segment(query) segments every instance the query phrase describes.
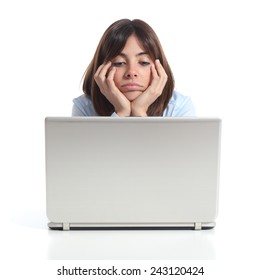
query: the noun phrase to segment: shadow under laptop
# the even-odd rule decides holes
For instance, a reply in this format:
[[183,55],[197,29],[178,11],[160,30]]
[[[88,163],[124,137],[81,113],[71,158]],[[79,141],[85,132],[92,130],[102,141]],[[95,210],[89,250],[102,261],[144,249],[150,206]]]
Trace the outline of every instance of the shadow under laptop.
[[66,232],[62,231],[49,230],[48,259],[57,260],[79,259],[90,260],[127,260],[131,259],[140,260],[166,259],[191,260],[212,260],[216,259],[215,240],[215,229],[211,230],[198,231],[180,230],[102,230],[80,231],[70,231]]

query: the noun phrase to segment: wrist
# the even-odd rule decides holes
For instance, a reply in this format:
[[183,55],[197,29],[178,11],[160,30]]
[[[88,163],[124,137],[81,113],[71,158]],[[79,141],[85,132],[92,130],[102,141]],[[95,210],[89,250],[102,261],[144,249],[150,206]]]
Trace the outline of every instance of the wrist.
[[131,116],[140,117],[147,117],[147,115],[146,111],[140,111],[132,110],[131,115]]
[[116,111],[116,114],[121,117],[126,117],[130,116],[131,113],[130,110],[118,110],[120,111]]
[[130,116],[131,112],[131,108],[130,104],[130,103],[123,106],[114,107],[115,109],[116,114],[121,117],[126,117]]

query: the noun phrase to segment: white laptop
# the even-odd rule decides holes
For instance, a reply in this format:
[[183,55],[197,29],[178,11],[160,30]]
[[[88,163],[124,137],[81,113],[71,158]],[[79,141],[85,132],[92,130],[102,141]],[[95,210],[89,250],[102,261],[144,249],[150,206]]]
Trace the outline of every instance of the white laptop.
[[209,229],[215,226],[218,208],[218,197],[221,120],[216,118],[179,118],[147,117],[143,118],[133,117],[124,118],[102,117],[47,117],[45,121],[47,214],[50,228],[67,230],[74,229],[203,229]]

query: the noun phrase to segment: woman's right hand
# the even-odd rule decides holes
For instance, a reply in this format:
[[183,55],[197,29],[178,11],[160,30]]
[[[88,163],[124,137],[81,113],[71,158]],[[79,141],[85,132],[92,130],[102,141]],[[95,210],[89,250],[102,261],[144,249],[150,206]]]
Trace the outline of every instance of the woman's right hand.
[[130,116],[131,112],[131,105],[129,101],[123,94],[116,86],[114,82],[114,76],[116,71],[116,67],[111,67],[111,62],[107,62],[107,63],[100,65],[97,70],[94,76],[94,78],[101,92],[114,107],[117,114],[118,115],[122,117],[125,116]]

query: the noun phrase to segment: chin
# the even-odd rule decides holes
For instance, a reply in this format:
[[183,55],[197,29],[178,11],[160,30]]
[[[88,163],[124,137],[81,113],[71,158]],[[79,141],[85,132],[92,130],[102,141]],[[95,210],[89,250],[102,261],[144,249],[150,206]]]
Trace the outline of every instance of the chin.
[[124,94],[125,96],[130,102],[134,100],[142,94],[142,92],[138,91],[131,91],[129,92],[125,92]]

